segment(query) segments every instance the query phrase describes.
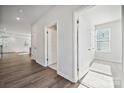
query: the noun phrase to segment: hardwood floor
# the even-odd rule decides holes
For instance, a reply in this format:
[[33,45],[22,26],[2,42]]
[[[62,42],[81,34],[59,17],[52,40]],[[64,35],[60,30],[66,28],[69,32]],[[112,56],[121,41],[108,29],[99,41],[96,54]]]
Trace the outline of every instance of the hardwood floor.
[[71,82],[56,74],[56,71],[48,67],[48,68],[42,66],[38,64],[34,61],[31,61],[30,57],[29,56],[25,54],[26,55],[19,55],[16,53],[12,53],[10,54],[5,54],[3,55],[3,59],[0,60],[0,87],[3,88],[67,88],[75,88],[79,86],[79,85],[77,82],[76,84],[72,83]]

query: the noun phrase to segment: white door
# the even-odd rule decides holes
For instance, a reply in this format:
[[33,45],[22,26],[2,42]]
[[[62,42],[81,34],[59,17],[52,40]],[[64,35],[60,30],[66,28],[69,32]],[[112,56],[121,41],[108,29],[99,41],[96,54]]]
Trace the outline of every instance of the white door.
[[53,64],[57,62],[57,31],[54,29],[49,29],[48,32],[48,65],[49,65]]
[[78,32],[78,61],[79,73],[78,71],[79,79],[80,79],[88,72],[90,63],[93,59],[93,55],[91,47],[91,37],[90,24],[89,24],[87,19],[85,15],[80,15],[79,17]]

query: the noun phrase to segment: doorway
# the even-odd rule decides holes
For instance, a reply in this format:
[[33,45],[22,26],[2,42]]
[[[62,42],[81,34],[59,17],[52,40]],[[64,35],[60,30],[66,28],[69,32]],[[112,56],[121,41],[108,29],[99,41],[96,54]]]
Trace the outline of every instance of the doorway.
[[[122,61],[122,39],[121,34],[122,36],[121,25],[121,6],[111,6],[107,5],[109,6],[91,6],[84,9],[79,10],[75,15],[75,33],[76,31],[75,38],[77,39],[75,39],[77,46],[76,45],[77,51],[74,53],[77,53],[77,76],[80,83],[86,87],[105,88],[121,87],[121,83]],[[114,41],[116,41],[117,39],[117,42]],[[116,73],[119,72],[121,73]]]
[[57,48],[58,50],[57,41],[57,23],[55,23],[51,25],[46,27],[45,34],[45,58],[47,66],[51,68],[52,69],[56,70],[57,72]]

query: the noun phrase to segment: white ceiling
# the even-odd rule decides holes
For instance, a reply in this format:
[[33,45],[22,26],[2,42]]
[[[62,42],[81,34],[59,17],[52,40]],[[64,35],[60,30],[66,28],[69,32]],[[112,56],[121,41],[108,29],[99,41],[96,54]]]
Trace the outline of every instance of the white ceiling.
[[[15,32],[24,33],[30,33],[31,25],[32,24],[38,19],[46,13],[53,7],[55,6],[45,5],[24,5],[26,6],[22,5],[24,6],[20,5],[3,5],[5,6],[0,6],[0,29],[2,30]],[[21,19],[18,21],[17,22],[16,17],[20,17]]]
[[121,19],[121,6],[117,5],[102,5],[98,6],[94,6],[94,7],[89,9],[82,14],[85,15],[88,20],[88,22],[89,20],[91,24],[92,23],[94,25],[102,24],[105,23],[117,20]]
[[[27,33],[29,34],[31,30],[31,24],[32,24],[46,13],[52,8],[55,6],[43,5],[28,5],[24,6],[20,5],[6,5],[4,6],[0,6],[0,31],[2,28],[2,30],[14,32],[21,33]],[[107,6],[107,5],[105,6],[95,6],[95,7],[90,9],[85,12],[85,14],[88,18],[90,22],[94,24],[94,25],[108,22],[114,20],[120,19],[121,17],[121,6],[115,5]],[[19,22],[18,20],[17,22],[16,17],[20,17],[21,19]],[[23,9],[23,12],[19,12],[21,8],[22,11]]]

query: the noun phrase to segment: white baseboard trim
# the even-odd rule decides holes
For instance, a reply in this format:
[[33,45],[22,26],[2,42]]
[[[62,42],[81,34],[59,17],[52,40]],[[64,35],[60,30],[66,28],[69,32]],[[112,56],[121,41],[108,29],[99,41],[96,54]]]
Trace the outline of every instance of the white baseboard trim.
[[31,59],[37,61],[35,62],[42,66],[47,67],[47,65],[41,64],[43,63],[31,57]]
[[74,79],[66,74],[63,73],[59,71],[57,71],[57,74],[61,76],[70,81],[74,83],[76,83]]
[[43,63],[39,61],[35,61],[42,66],[47,67],[47,65],[43,64],[41,64]]

